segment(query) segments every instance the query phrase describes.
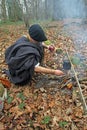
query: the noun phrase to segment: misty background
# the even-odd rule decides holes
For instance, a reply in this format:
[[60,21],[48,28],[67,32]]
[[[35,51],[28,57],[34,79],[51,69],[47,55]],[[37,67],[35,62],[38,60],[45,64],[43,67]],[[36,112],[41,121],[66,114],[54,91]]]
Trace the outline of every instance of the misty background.
[[30,23],[32,21],[36,21],[53,20],[51,21],[57,20],[61,20],[67,18],[77,18],[86,19],[87,17],[87,0],[0,0],[0,21],[6,22],[7,20],[15,22],[16,21],[24,21],[27,27]]

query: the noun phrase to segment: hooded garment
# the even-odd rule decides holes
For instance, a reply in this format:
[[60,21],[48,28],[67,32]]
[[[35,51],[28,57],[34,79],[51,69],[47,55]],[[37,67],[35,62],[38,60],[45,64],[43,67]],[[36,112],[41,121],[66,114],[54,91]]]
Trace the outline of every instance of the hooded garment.
[[41,63],[41,62],[43,58],[43,48],[41,43],[37,43],[37,44],[30,43],[28,39],[24,37],[21,37],[18,41],[8,48],[7,49],[5,53],[5,59],[8,66],[8,70],[5,71],[12,83],[16,84],[17,85],[24,85],[31,81],[32,77],[34,73],[34,68],[36,64],[37,66],[37,63]]

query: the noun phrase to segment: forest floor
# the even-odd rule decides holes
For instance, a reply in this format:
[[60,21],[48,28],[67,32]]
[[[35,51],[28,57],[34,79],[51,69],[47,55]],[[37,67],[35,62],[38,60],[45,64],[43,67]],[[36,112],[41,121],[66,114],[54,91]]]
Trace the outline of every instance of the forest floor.
[[[7,68],[4,55],[6,48],[12,44],[20,37],[27,34],[27,31],[24,25],[4,25],[0,27],[0,87],[2,83],[7,90],[7,99],[5,99],[4,104],[3,110],[0,113],[0,130],[87,130],[87,115],[84,109],[84,108],[83,104],[81,100],[81,96],[79,93],[79,89],[78,85],[75,80],[71,82],[71,86],[67,86],[66,83],[69,79],[72,79],[73,72],[63,77],[50,75],[40,74],[35,74],[34,79],[31,85],[21,86],[17,86],[7,81],[8,80],[7,75],[3,74],[2,70]],[[80,30],[81,24],[79,28],[78,25],[81,23],[73,21],[73,24],[68,22],[64,24],[63,22],[55,22],[46,24],[43,26],[46,32],[48,38],[51,42],[51,43],[55,45],[56,48],[62,48],[63,52],[59,52],[56,54],[55,52],[51,52],[47,50],[45,50],[45,55],[43,63],[43,65],[49,68],[51,68],[58,69],[56,68],[62,69],[63,58],[64,58],[66,51],[66,47],[68,52],[71,56],[77,52],[81,50],[81,54],[83,54],[85,58],[86,56],[87,58],[87,42],[85,42],[84,41],[82,46],[80,43],[81,43],[83,39],[80,40],[81,36],[84,37],[80,32]],[[76,72],[79,75],[80,83],[83,87],[82,88],[82,92],[85,99],[86,105],[87,103],[87,68],[78,65],[74,65]],[[75,50],[75,47],[81,47],[77,50]],[[74,57],[74,61],[76,62],[77,61]],[[85,64],[87,64],[87,61],[85,60]],[[74,44],[79,43],[79,45]],[[86,40],[86,36],[84,39]],[[86,34],[86,29],[85,32]]]

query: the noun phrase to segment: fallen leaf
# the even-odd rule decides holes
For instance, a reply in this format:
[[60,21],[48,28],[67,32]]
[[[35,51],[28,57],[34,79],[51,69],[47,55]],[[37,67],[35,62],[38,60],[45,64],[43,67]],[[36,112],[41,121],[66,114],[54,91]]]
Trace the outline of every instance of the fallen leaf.
[[10,88],[11,86],[11,84],[8,80],[1,77],[0,76],[0,81],[5,87]]
[[49,104],[50,109],[51,108],[55,105],[55,101],[53,99]]
[[60,118],[56,116],[54,116],[53,119],[53,126],[56,126],[54,125],[58,126],[58,121],[59,123]]
[[68,108],[66,111],[67,116],[68,115],[71,115],[73,112],[71,108]]
[[83,116],[83,110],[82,109],[77,107],[74,111],[75,117],[82,118]]
[[10,108],[9,112],[13,114],[12,115],[16,116],[15,117],[15,119],[16,119],[24,113],[24,111],[21,111],[19,107],[17,106]]
[[1,122],[0,123],[0,130],[5,130],[4,124]]

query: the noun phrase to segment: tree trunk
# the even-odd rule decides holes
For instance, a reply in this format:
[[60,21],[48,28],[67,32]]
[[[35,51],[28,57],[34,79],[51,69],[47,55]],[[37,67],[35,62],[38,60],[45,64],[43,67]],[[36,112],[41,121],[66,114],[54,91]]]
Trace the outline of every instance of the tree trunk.
[[45,19],[48,19],[48,2],[49,1],[45,0]]
[[25,10],[26,8],[26,15],[25,13],[23,17],[25,25],[27,28],[30,26],[29,21],[29,11],[28,7],[27,2],[28,1],[24,0]]
[[7,1],[3,0],[1,2],[1,8],[2,16],[2,20],[5,22],[7,18],[6,11],[6,7],[5,2]]

